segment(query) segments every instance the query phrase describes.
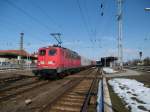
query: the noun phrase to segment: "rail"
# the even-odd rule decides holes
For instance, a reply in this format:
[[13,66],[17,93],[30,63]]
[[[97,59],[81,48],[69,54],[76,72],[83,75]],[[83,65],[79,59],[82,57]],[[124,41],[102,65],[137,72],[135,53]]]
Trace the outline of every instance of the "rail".
[[[77,86],[80,82],[84,80],[87,76],[82,76],[84,77],[80,77],[77,81],[76,79],[72,79],[62,87],[60,88],[58,88],[59,93],[58,91],[59,94],[54,93],[56,94],[55,97],[52,98],[52,102],[51,100],[45,107],[41,108],[39,112],[49,112],[52,107],[54,107],[53,104],[56,104],[58,100],[60,100],[67,91]],[[93,73],[91,72],[94,70],[90,69],[87,69],[89,70],[86,70],[81,73],[82,75],[87,74]]]
[[[4,78],[0,78],[0,84],[3,83],[14,81],[27,78],[28,77],[30,77],[28,76],[27,76],[19,75],[21,76],[16,76]],[[35,76],[30,76],[32,78],[33,77]]]
[[104,90],[103,85],[103,81],[102,79],[99,83],[99,87],[98,96],[97,102],[99,103],[97,107],[98,112],[104,112]]
[[108,88],[105,75],[106,74],[102,73],[102,80],[99,81],[98,95],[97,102],[97,111],[100,112],[113,112],[112,107],[111,101]]
[[[91,84],[90,88],[86,96],[83,104],[80,112],[87,112],[88,110],[88,105],[90,101],[92,95],[93,89],[95,86],[97,79],[97,73],[94,79]],[[99,70],[99,68],[97,72],[98,74]]]
[[30,65],[32,66],[24,65],[22,68],[18,65],[14,65],[16,66],[0,66],[0,72],[6,71],[19,70],[25,70],[36,69],[36,65]]
[[140,66],[125,66],[124,68],[138,71],[144,72],[148,72],[149,74],[150,70],[150,66],[144,66],[138,65]]
[[18,95],[28,91],[31,91],[35,88],[37,88],[47,84],[51,82],[47,81],[37,81],[39,80],[32,82],[20,85],[6,89],[5,89],[2,91],[1,92],[0,102],[2,102],[10,99],[11,98],[12,98]]

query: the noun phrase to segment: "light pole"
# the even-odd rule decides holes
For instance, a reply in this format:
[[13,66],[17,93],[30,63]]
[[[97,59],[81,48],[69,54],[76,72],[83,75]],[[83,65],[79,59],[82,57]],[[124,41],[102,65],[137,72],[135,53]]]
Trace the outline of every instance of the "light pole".
[[19,65],[20,63],[20,68],[23,69],[23,58],[22,60],[23,56],[23,40],[24,36],[23,38],[24,34],[25,33],[20,33],[21,37],[20,35],[20,61]]
[[106,63],[107,58],[105,56],[104,60],[105,58],[105,68],[107,66]]
[[[30,63],[31,65],[30,61],[31,62],[30,58],[30,54],[27,53],[27,59],[28,65],[27,63],[28,67],[29,71],[30,69]],[[28,43],[28,47],[29,46],[32,44]]]

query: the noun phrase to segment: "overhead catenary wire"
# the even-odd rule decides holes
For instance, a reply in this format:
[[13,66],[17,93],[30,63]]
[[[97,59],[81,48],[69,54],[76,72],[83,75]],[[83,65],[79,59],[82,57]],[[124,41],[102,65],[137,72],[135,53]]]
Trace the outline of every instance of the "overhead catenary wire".
[[47,25],[43,23],[38,19],[33,16],[27,12],[22,8],[16,5],[16,4],[9,0],[3,0],[6,2],[10,5],[15,8],[21,12],[25,15],[27,16],[34,21],[42,26],[49,31],[51,28]]
[[88,26],[89,26],[85,18],[83,11],[81,7],[80,2],[79,0],[75,0],[77,1],[77,5],[79,9],[81,17],[82,20],[86,31],[89,37],[92,37],[90,35],[90,31]]
[[[91,18],[88,13],[87,0],[84,1],[86,1],[85,6],[85,7],[87,14],[87,18],[90,18],[88,20],[90,24],[91,29],[91,33],[93,36],[93,38],[89,40],[93,43],[94,46],[96,44],[93,42],[98,42],[98,44],[101,44],[99,40],[100,40],[100,36],[99,38],[97,37],[98,35],[97,36],[98,32],[97,33],[98,30],[96,26],[98,22],[99,23],[100,22],[95,19],[94,22],[95,20],[95,25],[92,25],[90,21]],[[97,7],[96,9],[98,9]],[[95,9],[95,11],[96,11],[96,10]],[[98,18],[98,20],[99,20],[99,19]],[[91,41],[92,40],[94,41]]]
[[[5,0],[5,2],[7,2],[10,6],[14,7],[16,9],[21,12],[21,13],[29,17],[29,18],[35,22],[41,25],[41,26],[43,26],[44,28],[47,29],[48,31],[51,31],[49,30],[49,26],[47,24],[45,24],[33,15],[27,12],[24,8],[20,7],[17,4],[10,0]],[[89,33],[89,36],[90,36],[90,28],[89,28],[90,25],[89,25],[89,21],[88,20],[86,20],[86,17],[85,20],[87,22],[88,30],[89,30],[88,34]],[[81,8],[81,4],[79,3],[80,4],[80,8]],[[81,9],[83,13],[83,9]],[[86,16],[83,14],[83,16]],[[26,32],[24,32],[26,34]],[[39,40],[39,38],[37,40]],[[93,40],[95,40],[93,39]],[[40,9],[41,10],[41,9]],[[23,26],[23,25],[22,25]],[[21,31],[20,31],[21,32]],[[43,41],[44,42],[44,41]],[[94,42],[94,41],[93,42]]]
[[[91,35],[95,37],[95,33],[93,25],[91,23],[90,19],[91,19],[88,12],[87,1],[88,0],[83,0],[85,1],[84,5],[85,9],[85,14],[87,17],[87,23],[89,24],[86,24],[90,27],[88,27],[90,31]],[[96,30],[96,29],[95,28],[95,30]]]
[[[92,44],[91,48],[93,46],[95,46],[95,44],[97,41],[96,37],[97,35],[97,31],[95,26],[95,29],[91,23],[89,13],[88,14],[87,1],[85,0],[84,3],[85,1],[84,5],[85,4],[83,8],[82,9],[81,4],[79,0],[77,0],[77,4],[80,12],[81,18],[83,22],[83,24],[87,33],[89,37],[89,39]],[[88,48],[90,48],[89,46]],[[84,9],[86,10],[83,10]]]
[[[85,5],[84,4],[85,10],[82,10],[86,13],[84,13],[87,20],[88,25],[87,23],[88,26],[89,24],[89,30],[91,34],[92,39],[91,37],[90,40],[93,45],[95,45],[95,43],[101,44],[100,41],[101,43],[101,39],[96,36],[98,36],[98,32],[97,23],[101,22],[99,20],[101,19],[96,19],[94,20],[96,24],[94,26],[92,23],[91,17],[90,17],[88,12],[89,12],[87,4],[87,0],[83,0],[86,2],[84,3]],[[100,0],[102,1],[98,1],[98,7],[95,9],[99,9],[99,6],[101,8],[100,11],[103,12],[104,12],[104,5],[103,7],[104,3],[104,0]]]
[[39,9],[41,13],[51,21],[51,24],[52,22],[55,26],[56,27],[60,30],[62,30],[62,25],[58,24],[48,13],[43,9],[45,8],[43,8],[36,2],[31,1],[32,5],[38,9],[38,11]]
[[[9,0],[4,0],[4,2],[5,2],[12,7],[16,9],[29,18],[35,22],[43,27],[47,30],[49,31],[51,29],[48,25],[41,22],[40,20],[33,16],[22,8],[17,5],[11,1]],[[24,30],[24,25],[20,24],[16,24],[14,23],[15,22],[11,23],[16,25],[12,25],[14,28],[14,26],[20,29],[21,28],[24,32],[23,28]],[[39,40],[43,42],[44,43],[46,42],[42,40],[44,39],[37,38],[39,39],[35,38],[37,40]],[[34,36],[32,35],[32,37],[36,37]],[[6,21],[5,25],[7,23]],[[10,22],[9,21],[9,23],[10,23]],[[21,31],[20,30],[20,32],[21,32]],[[26,32],[25,31],[25,33],[26,33]],[[29,32],[28,33],[29,35]],[[31,34],[31,33],[30,32],[30,34]]]
[[[109,29],[112,27],[107,27],[111,25],[109,24],[113,24],[109,22],[112,22],[109,20],[113,18],[111,17],[115,15],[111,15],[108,11],[113,9],[110,9],[110,8],[112,4],[109,4],[111,3],[107,0],[97,0],[98,8],[99,6],[98,10],[99,16],[98,20],[102,19],[101,20],[100,22],[99,20],[99,24],[97,24],[102,26],[98,26],[96,27],[97,31],[97,36],[100,37],[104,37],[102,38],[101,38],[101,42],[105,42],[103,41],[102,40],[105,36],[106,39],[106,35],[105,33],[104,35],[105,30],[106,28],[108,33],[107,34],[109,34],[111,30]],[[102,30],[99,30],[100,29]]]
[[[7,26],[8,27],[3,29],[8,31],[11,30],[15,32],[17,31],[14,29],[21,29],[21,31],[20,30],[18,34],[19,34],[22,30],[23,33],[24,31],[24,29],[25,25],[23,25],[15,23],[15,21],[11,22],[11,21],[4,22],[0,21],[3,23],[0,23],[1,25],[7,25],[5,24],[12,26],[10,27]],[[1,44],[5,45],[3,46],[17,45],[20,43],[16,42],[4,42],[4,40]],[[25,32],[26,34],[31,36],[34,37],[38,37],[33,34],[29,32]],[[34,39],[44,43],[46,42],[40,38],[36,39],[38,38],[34,38]],[[7,18],[4,19],[7,20]],[[13,19],[8,19],[11,20]],[[43,43],[38,43],[41,44]],[[4,27],[6,26],[4,26],[2,26]],[[4,16],[3,15],[3,17],[4,17]],[[18,36],[19,35],[17,35],[17,36]],[[32,44],[33,44],[33,43],[32,42]]]

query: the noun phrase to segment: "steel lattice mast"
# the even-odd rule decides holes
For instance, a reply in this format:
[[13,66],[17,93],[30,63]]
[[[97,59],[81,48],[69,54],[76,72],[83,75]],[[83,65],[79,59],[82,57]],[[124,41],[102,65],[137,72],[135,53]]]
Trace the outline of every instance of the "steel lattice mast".
[[117,0],[118,12],[117,16],[118,26],[118,62],[121,69],[123,68],[123,41],[122,28],[122,21],[123,23],[122,18],[123,20],[122,15],[123,15],[122,8],[123,0]]

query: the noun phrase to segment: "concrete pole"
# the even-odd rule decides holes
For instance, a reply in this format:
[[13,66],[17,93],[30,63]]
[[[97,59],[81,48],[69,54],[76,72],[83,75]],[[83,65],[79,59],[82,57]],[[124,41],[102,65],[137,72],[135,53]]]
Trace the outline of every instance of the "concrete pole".
[[21,37],[20,35],[20,68],[23,69],[23,58],[22,60],[23,52],[23,39],[24,33],[20,33]]

